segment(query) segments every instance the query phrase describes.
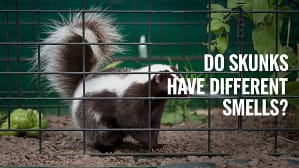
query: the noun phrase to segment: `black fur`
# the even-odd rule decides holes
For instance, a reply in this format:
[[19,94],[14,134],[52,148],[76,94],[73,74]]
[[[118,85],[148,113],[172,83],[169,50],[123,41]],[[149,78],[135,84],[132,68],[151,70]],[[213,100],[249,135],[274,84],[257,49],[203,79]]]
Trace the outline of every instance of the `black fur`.
[[[65,56],[63,57],[58,57],[58,62],[60,63],[59,67],[61,72],[82,72],[83,70],[83,52],[84,50],[85,58],[85,71],[88,72],[92,70],[94,68],[96,60],[95,59],[92,55],[92,51],[90,47],[91,46],[86,45],[85,47],[82,45],[65,45],[61,51],[61,55]],[[64,81],[64,85],[60,86],[65,92],[66,92],[67,96],[72,96],[74,92],[74,91],[80,82],[82,80],[83,76],[82,74],[53,74],[60,77],[59,78]],[[82,37],[78,36],[79,35],[75,35],[71,37],[73,38],[68,39],[67,43],[74,42],[82,42]]]
[[[85,128],[151,128],[160,128],[160,123],[163,110],[167,100],[165,99],[159,99],[159,97],[167,97],[165,86],[167,87],[167,78],[172,76],[164,74],[159,76],[159,83],[156,82],[156,77],[152,80],[144,84],[132,84],[125,92],[124,97],[149,97],[149,83],[151,86],[151,97],[158,97],[154,100],[151,100],[151,114],[149,114],[149,99],[124,99],[120,100],[116,99],[109,99],[87,100],[85,102]],[[158,131],[87,131],[86,134],[88,141],[102,151],[106,151],[111,148],[122,143],[123,139],[126,135],[130,135],[145,147],[150,148],[154,148],[158,146]],[[108,91],[104,91],[100,93],[87,94],[86,97],[116,97],[116,94]],[[84,118],[84,111],[83,102],[81,102],[76,113],[77,118],[81,119]],[[99,121],[96,121],[94,114],[97,113],[101,116]],[[80,120],[79,126],[83,128],[83,120]],[[150,115],[152,119],[149,119]],[[149,126],[149,120],[151,123]]]

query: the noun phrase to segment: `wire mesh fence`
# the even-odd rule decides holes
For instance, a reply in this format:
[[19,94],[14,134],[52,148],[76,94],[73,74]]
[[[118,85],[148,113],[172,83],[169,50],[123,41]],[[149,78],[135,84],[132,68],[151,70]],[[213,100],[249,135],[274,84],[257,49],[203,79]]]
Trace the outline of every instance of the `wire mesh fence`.
[[[0,107],[9,114],[16,108],[34,108],[40,111],[46,111],[47,115],[60,115],[69,113],[69,105],[65,101],[82,100],[84,114],[88,110],[87,101],[96,100],[144,100],[148,102],[147,110],[151,112],[156,99],[183,100],[188,99],[195,108],[205,106],[207,118],[204,126],[196,127],[184,127],[180,126],[152,128],[152,114],[148,112],[147,120],[149,125],[145,128],[85,128],[85,119],[83,123],[83,128],[66,128],[50,127],[46,129],[41,128],[41,112],[39,116],[39,127],[35,129],[39,132],[39,152],[43,154],[44,134],[51,132],[81,132],[83,135],[78,135],[82,140],[80,153],[56,153],[60,155],[70,155],[87,154],[105,156],[186,156],[192,155],[201,156],[219,156],[230,155],[231,153],[217,150],[213,143],[213,132],[263,132],[271,134],[273,149],[267,151],[269,155],[280,155],[285,154],[298,156],[299,149],[294,149],[295,153],[279,150],[279,132],[299,132],[298,127],[284,127],[279,121],[279,117],[273,117],[273,122],[270,127],[257,127],[248,125],[247,117],[238,116],[235,125],[228,127],[218,127],[213,122],[212,112],[215,107],[221,106],[220,102],[225,98],[237,99],[256,98],[278,98],[299,99],[298,95],[268,95],[264,96],[256,95],[229,95],[224,97],[220,95],[213,96],[209,95],[188,97],[174,96],[163,96],[158,98],[150,95],[152,86],[148,85],[148,93],[144,96],[133,97],[99,96],[88,97],[85,87],[88,75],[122,75],[139,74],[135,72],[86,72],[85,67],[86,47],[98,45],[102,46],[119,45],[127,49],[120,55],[114,55],[114,60],[125,62],[125,66],[134,67],[159,63],[170,64],[169,60],[184,66],[187,61],[195,68],[189,72],[173,72],[170,74],[197,74],[206,75],[210,78],[215,76],[220,77],[229,77],[233,76],[241,78],[248,75],[247,73],[226,71],[220,72],[205,72],[203,69],[204,53],[216,53],[213,49],[215,34],[213,34],[212,15],[231,13],[237,18],[231,24],[230,45],[225,55],[232,53],[250,53],[254,52],[248,28],[253,26],[248,20],[246,13],[256,14],[273,14],[275,25],[275,43],[274,50],[278,53],[280,42],[279,32],[280,30],[279,15],[291,13],[296,16],[299,10],[295,8],[285,10],[279,9],[280,3],[276,0],[272,10],[255,10],[247,11],[242,8],[246,3],[236,3],[236,7],[231,10],[222,9],[213,10],[213,4],[222,2],[209,0],[197,1],[140,1],[134,0],[126,2],[110,1],[109,0],[101,2],[85,0],[79,1],[55,1],[33,0],[29,1],[17,0],[13,1],[2,0],[0,12],[1,37],[0,48],[1,53],[0,60],[1,68],[0,77],[2,81],[0,92]],[[178,142],[181,146],[190,143],[201,144],[201,148],[188,151],[153,151],[151,147],[141,152],[139,151],[104,153],[98,151],[90,153],[86,143],[86,135],[88,131],[137,132],[146,131],[151,145],[151,137],[154,131],[178,133],[183,132],[191,132],[191,134],[205,134],[205,142]],[[82,46],[82,72],[61,72],[55,71],[43,72],[41,68],[41,48],[46,45],[63,46]],[[108,43],[98,42],[89,43],[85,39],[86,30],[84,16],[90,13],[100,13],[111,14],[118,19],[114,22],[114,26],[120,26],[127,39],[123,42],[112,42]],[[60,15],[67,16],[71,14],[82,13],[82,22],[83,40],[79,42],[52,43],[43,41],[47,36],[47,30],[43,30],[43,26],[53,24],[52,20],[59,20]],[[47,88],[42,76],[50,76],[58,74],[83,75],[83,97],[60,97]],[[30,71],[32,64],[34,52],[37,52],[38,71]],[[22,129],[12,128],[8,118],[8,128],[0,131],[32,131],[32,129]],[[145,58],[140,56],[138,50],[141,45],[146,46],[147,53]],[[148,80],[153,72],[139,72],[148,76]],[[102,4],[102,9],[89,7]],[[142,35],[146,38],[146,42],[139,42]],[[290,72],[296,73],[298,69],[293,67]],[[253,73],[253,76],[261,77],[259,73]],[[169,74],[169,72],[159,72],[159,74]],[[106,10],[105,6],[112,6]],[[296,20],[294,25],[298,26]],[[207,46],[202,45],[207,42]],[[269,76],[269,72],[264,73]]]

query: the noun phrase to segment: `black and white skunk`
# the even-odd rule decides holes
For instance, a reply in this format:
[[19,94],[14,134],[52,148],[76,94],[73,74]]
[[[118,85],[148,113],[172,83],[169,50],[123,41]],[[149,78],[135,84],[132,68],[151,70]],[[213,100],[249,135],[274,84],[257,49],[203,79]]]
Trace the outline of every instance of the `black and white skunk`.
[[[78,98],[87,97],[84,105],[82,100],[73,100],[71,103],[71,111],[73,120],[75,125],[80,128],[84,128],[84,118],[86,128],[96,129],[101,128],[148,128],[149,124],[149,101],[145,99],[87,99],[91,97],[148,97],[149,84],[151,84],[151,89],[150,93],[152,97],[158,97],[151,102],[151,128],[159,128],[162,113],[167,100],[157,98],[167,96],[167,78],[179,78],[182,76],[173,72],[178,72],[178,68],[160,64],[150,65],[150,71],[155,73],[150,75],[150,81],[148,74],[141,74],[139,72],[149,72],[149,66],[138,69],[131,70],[125,69],[120,71],[130,72],[130,74],[111,74],[87,75],[83,85],[83,74],[77,74],[60,73],[56,74],[46,74],[51,86],[63,97],[71,97]],[[92,72],[101,71],[99,67],[108,61],[112,54],[121,51],[120,47],[116,45],[106,45],[109,43],[114,43],[122,41],[122,37],[118,32],[117,28],[112,25],[113,20],[108,16],[98,13],[85,13],[85,24],[82,23],[82,15],[78,14],[62,21],[55,23],[44,42],[54,44],[46,45],[42,45],[40,49],[40,61],[38,61],[38,53],[35,54],[35,68],[39,66],[43,72],[83,72],[83,62],[85,62],[85,72]],[[114,146],[121,143],[125,136],[130,135],[145,147],[154,148],[158,145],[157,141],[158,137],[158,131],[152,131],[150,141],[148,131],[86,131],[86,141],[90,144],[100,149]],[[94,45],[88,44],[84,46],[79,44],[64,45],[64,43],[79,43],[83,41],[90,43],[105,43],[105,45]],[[85,95],[83,95],[83,86],[85,86]],[[85,54],[85,61],[83,61],[83,51]],[[169,74],[161,73],[157,72],[170,72]],[[83,25],[84,27],[84,37],[83,34]],[[41,62],[40,67],[37,63]],[[139,74],[133,74],[135,72]]]

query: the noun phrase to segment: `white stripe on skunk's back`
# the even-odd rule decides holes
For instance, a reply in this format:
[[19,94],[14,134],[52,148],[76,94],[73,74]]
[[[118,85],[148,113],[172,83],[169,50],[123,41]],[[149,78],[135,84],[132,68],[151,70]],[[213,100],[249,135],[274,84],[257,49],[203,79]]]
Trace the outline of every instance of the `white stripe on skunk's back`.
[[[146,74],[127,74],[126,76],[116,75],[118,74],[106,75],[101,75],[97,77],[85,81],[85,93],[98,93],[104,91],[104,90],[116,93],[119,97],[123,96],[124,93],[126,89],[130,86],[135,83],[144,83],[148,82],[149,78],[148,74],[144,73]],[[151,65],[151,72],[159,72],[164,71],[166,70],[170,72],[174,72],[171,68],[171,67],[167,65],[157,64],[153,64],[155,65]],[[74,93],[74,97],[76,98],[84,96],[83,95],[83,82],[81,82],[77,88]],[[128,71],[131,73],[148,72],[148,66],[142,68],[134,70]],[[150,75],[150,80],[154,77],[155,73]],[[175,78],[179,78],[177,76],[172,74]]]
[[[118,97],[122,97],[125,92],[131,85],[139,83],[145,83],[149,81],[149,75],[145,73],[146,74],[125,74],[125,77],[123,74],[119,75],[118,74],[104,75],[100,75],[94,78],[85,81],[85,92],[86,94],[91,93],[99,93],[103,91],[107,91],[115,93]],[[155,64],[151,66],[151,72],[158,72],[165,71],[174,72],[170,66],[169,65]],[[83,96],[83,82],[81,82],[74,92],[74,98],[82,98]],[[149,67],[147,66],[142,68],[134,70],[128,71],[132,73],[137,72],[135,73],[144,72],[149,72]],[[77,109],[81,100],[74,100],[72,103],[72,113],[74,113]],[[150,80],[154,78],[153,77],[157,74],[150,74]],[[171,74],[174,78],[178,78],[176,74]]]

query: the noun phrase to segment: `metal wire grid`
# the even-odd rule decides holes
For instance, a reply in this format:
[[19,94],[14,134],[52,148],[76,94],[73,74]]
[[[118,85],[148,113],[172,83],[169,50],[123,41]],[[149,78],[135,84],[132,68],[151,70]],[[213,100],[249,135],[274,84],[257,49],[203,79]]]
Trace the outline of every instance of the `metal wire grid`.
[[[152,1],[148,0],[148,10],[138,10],[136,6],[134,10],[87,10],[86,5],[86,0],[82,0],[82,5],[80,10],[40,10],[40,0],[36,0],[36,9],[32,10],[18,10],[18,0],[16,0],[16,9],[1,9],[0,13],[5,13],[6,18],[4,22],[0,22],[0,25],[6,25],[6,37],[8,40],[8,25],[16,24],[16,42],[0,42],[0,46],[17,46],[16,58],[11,58],[8,53],[7,58],[0,58],[1,61],[7,62],[7,72],[0,72],[0,75],[7,75],[7,84],[10,85],[12,75],[17,75],[17,91],[12,90],[9,86],[7,91],[0,91],[7,94],[7,97],[0,97],[0,100],[7,101],[7,108],[9,112],[14,106],[11,105],[11,101],[18,101],[18,106],[22,107],[21,100],[35,100],[39,103],[36,106],[39,110],[48,107],[57,107],[59,113],[61,108],[67,106],[62,103],[58,105],[42,105],[41,101],[60,100],[81,100],[83,101],[93,99],[145,99],[149,101],[149,112],[151,107],[151,101],[156,98],[150,96],[151,85],[149,85],[149,97],[127,97],[123,98],[109,97],[89,97],[75,98],[71,97],[67,98],[49,97],[43,96],[43,92],[41,81],[41,75],[62,74],[82,74],[83,78],[83,86],[85,85],[85,77],[89,74],[122,74],[127,72],[101,72],[95,73],[85,72],[84,63],[82,72],[41,72],[40,67],[38,72],[22,72],[20,66],[21,62],[31,61],[30,59],[21,57],[20,46],[37,46],[38,60],[40,64],[40,45],[71,45],[75,44],[85,46],[90,44],[95,45],[140,45],[141,43],[135,42],[111,43],[88,43],[83,41],[79,43],[69,43],[53,44],[40,42],[40,31],[38,31],[36,42],[26,42],[20,41],[20,25],[25,24],[41,27],[40,13],[82,13],[82,21],[84,22],[85,13],[92,12],[119,13],[134,13],[137,15],[141,13],[147,14],[148,18],[148,22],[123,22],[124,25],[140,25],[138,24],[148,25],[148,42],[142,44],[148,46],[148,56],[147,60],[149,64],[156,60],[168,60],[164,57],[152,57],[152,46],[156,45],[161,46],[175,45],[179,46],[190,45],[201,45],[201,42],[186,42],[181,43],[175,42],[152,42],[151,37],[152,31],[151,26],[155,24],[159,25],[168,24],[172,24],[179,25],[188,24],[192,25],[208,23],[211,19],[211,13],[225,13],[228,11],[211,11],[211,0],[207,0],[208,10],[152,10]],[[238,117],[238,124],[237,128],[211,128],[211,112],[212,106],[210,102],[213,99],[221,99],[224,97],[218,96],[212,97],[210,95],[197,97],[195,96],[187,99],[208,99],[208,128],[158,128],[160,129],[151,128],[151,122],[149,122],[148,128],[139,128],[129,129],[129,131],[148,131],[150,141],[151,131],[181,131],[208,132],[207,148],[207,152],[190,152],[168,153],[152,153],[150,148],[147,153],[98,153],[93,155],[112,156],[138,156],[142,155],[147,156],[185,156],[189,155],[208,156],[218,156],[229,155],[229,153],[215,153],[212,149],[212,142],[211,131],[265,131],[274,132],[274,152],[269,154],[276,155],[281,155],[278,150],[278,131],[299,131],[299,128],[279,128],[277,117],[275,117],[275,123],[273,128],[243,128],[242,123],[242,117]],[[203,13],[208,14],[207,22],[176,22],[172,23],[156,22],[152,22],[152,13]],[[24,92],[37,94],[37,97],[22,97],[21,80],[22,75],[38,75],[38,89],[34,91],[30,91]],[[237,30],[237,38],[238,52],[243,54],[243,47],[246,43],[244,40],[244,18],[242,8],[239,8],[239,10],[229,11],[238,14]],[[40,135],[46,131],[79,131],[83,132],[83,153],[86,154],[85,132],[90,130],[107,131],[128,131],[128,129],[51,129],[53,128],[43,129],[39,128]],[[19,15],[27,12],[37,14],[37,21],[27,22],[19,22]],[[228,98],[251,98],[272,97],[299,98],[299,96],[244,96],[240,94],[237,96],[228,96]],[[253,13],[266,13],[270,12],[274,13],[278,16],[279,13],[299,13],[298,10],[275,10],[273,11],[249,11]],[[207,74],[236,74],[242,78],[243,76],[242,72],[191,72],[198,74],[206,73]],[[11,72],[9,62],[18,62],[17,71]],[[134,57],[119,57],[118,60],[132,60],[136,61],[145,59]],[[9,21],[8,14],[12,12],[16,14],[16,22]],[[41,154],[43,150],[42,146],[43,142],[42,136],[39,136],[39,150]],[[211,44],[211,28],[209,24],[208,28],[209,32],[207,38],[209,44]],[[187,58],[193,61],[202,61],[202,56]],[[185,61],[187,56],[174,57],[174,60]],[[182,99],[182,97],[162,97],[159,99]],[[276,34],[278,34],[278,21],[276,16]],[[278,48],[278,36],[276,36],[276,51]],[[7,129],[11,131],[17,131],[20,129]],[[82,57],[85,58],[85,53],[83,49]],[[148,119],[151,120],[151,113],[149,113]],[[207,53],[211,53],[210,45]],[[83,40],[85,30],[83,25]],[[278,4],[276,0],[276,8],[278,9]],[[150,73],[143,73],[148,75],[150,79]],[[83,88],[83,95],[85,95],[85,89]],[[21,131],[26,131],[30,129],[24,129]],[[41,127],[41,119],[39,124]],[[294,71],[299,71],[295,69]]]

